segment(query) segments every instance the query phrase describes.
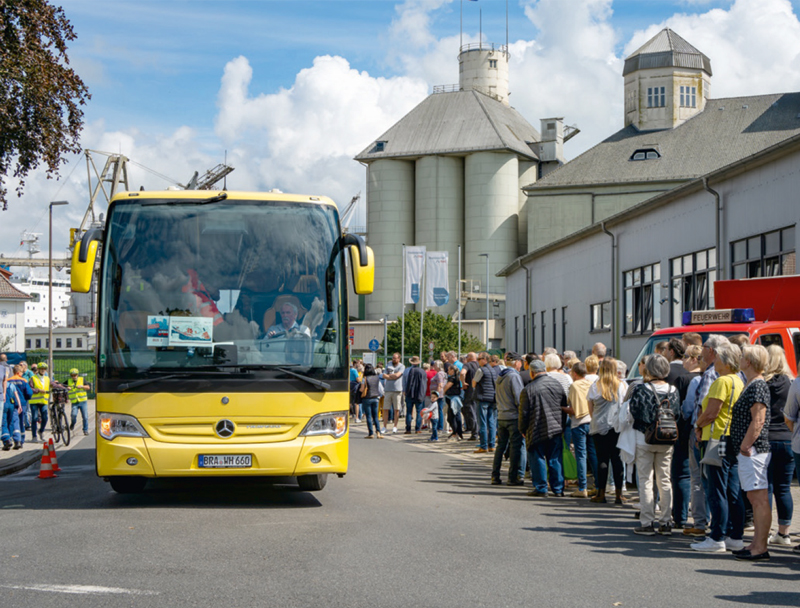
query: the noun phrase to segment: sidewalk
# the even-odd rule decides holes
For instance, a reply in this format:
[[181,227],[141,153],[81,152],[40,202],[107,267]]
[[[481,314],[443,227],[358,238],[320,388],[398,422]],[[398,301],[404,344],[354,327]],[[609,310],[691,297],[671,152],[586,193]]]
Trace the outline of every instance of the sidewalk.
[[[25,469],[37,462],[42,458],[42,442],[38,437],[36,442],[31,441],[31,432],[27,430],[24,444],[21,450],[0,451],[0,476],[9,475]],[[56,447],[58,451],[68,450],[84,437],[82,433],[82,418],[78,412],[78,420],[70,442],[70,446],[65,448],[62,442],[57,442]],[[89,433],[93,433],[95,426],[95,400],[89,398],[88,403]],[[50,431],[49,420],[43,438],[48,441],[52,435]],[[71,412],[71,408],[68,408],[67,413],[69,419]]]

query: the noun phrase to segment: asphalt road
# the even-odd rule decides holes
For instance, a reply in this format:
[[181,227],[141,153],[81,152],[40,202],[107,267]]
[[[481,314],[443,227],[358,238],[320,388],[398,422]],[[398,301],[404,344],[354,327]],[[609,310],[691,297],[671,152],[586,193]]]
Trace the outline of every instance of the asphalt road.
[[738,563],[729,555],[703,555],[692,552],[683,538],[638,537],[630,532],[635,523],[631,509],[566,498],[533,499],[526,496],[527,487],[489,486],[488,458],[472,455],[466,445],[426,444],[423,435],[364,441],[363,426],[352,431],[350,473],[343,479],[331,478],[322,493],[302,493],[288,480],[278,483],[223,481],[175,481],[154,483],[144,495],[117,495],[93,473],[93,435],[58,457],[63,471],[56,480],[39,480],[37,466],[0,479],[0,607],[182,606],[371,607],[580,606],[667,607],[694,606],[800,606],[800,559],[787,549],[775,549],[770,563],[752,564]]

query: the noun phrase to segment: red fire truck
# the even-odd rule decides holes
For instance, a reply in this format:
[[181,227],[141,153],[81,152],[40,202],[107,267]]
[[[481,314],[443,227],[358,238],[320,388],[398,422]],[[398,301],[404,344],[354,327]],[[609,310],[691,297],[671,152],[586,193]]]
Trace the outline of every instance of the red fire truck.
[[788,362],[795,374],[800,366],[800,275],[749,279],[723,280],[714,282],[715,310],[683,312],[683,325],[655,331],[641,350],[629,372],[631,378],[638,376],[638,363],[644,355],[654,353],[656,344],[689,332],[699,333],[705,341],[710,334],[721,334],[727,336],[738,334],[747,334],[751,342],[767,346],[776,344],[784,348]]

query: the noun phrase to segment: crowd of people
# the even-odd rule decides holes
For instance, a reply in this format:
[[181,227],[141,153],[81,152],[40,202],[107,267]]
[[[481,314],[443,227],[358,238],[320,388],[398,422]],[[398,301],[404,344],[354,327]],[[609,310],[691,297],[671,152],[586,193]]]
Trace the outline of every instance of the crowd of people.
[[78,369],[71,369],[69,378],[64,386],[50,380],[47,363],[33,363],[29,368],[27,362],[23,361],[13,366],[8,363],[6,354],[0,354],[0,405],[2,409],[2,428],[0,435],[3,451],[22,449],[26,439],[26,433],[30,431],[32,440],[43,439],[48,419],[50,396],[53,389],[57,387],[67,388],[69,400],[72,406],[70,428],[74,430],[80,412],[84,436],[88,435],[89,429],[87,392],[91,387],[85,382]]
[[[561,354],[549,347],[543,354],[507,352],[502,358],[486,353],[469,353],[459,359],[454,352],[442,352],[439,360],[423,363],[414,355],[406,367],[397,352],[386,367],[354,361],[351,370],[351,413],[355,424],[366,418],[368,440],[398,433],[398,422],[405,417],[404,434],[421,433],[428,425],[431,441],[439,441],[442,432],[449,441],[475,441],[475,454],[493,454],[490,484],[503,485],[502,467],[507,460],[506,484],[521,487],[528,472],[533,486],[527,493],[535,498],[565,497],[572,482],[570,497],[606,504],[610,492],[616,504],[625,504],[628,483],[638,488],[638,523],[631,532],[645,536],[681,534],[694,540],[690,547],[697,552],[730,552],[741,561],[769,560],[769,545],[791,546],[790,532],[793,510],[791,487],[796,472],[800,480],[800,379],[795,379],[781,347],[750,344],[748,335],[710,335],[705,341],[695,332],[662,342],[638,362],[638,374],[628,382],[626,363],[606,356],[606,347],[599,342],[583,362],[569,350]],[[573,480],[566,480],[565,467],[574,469]],[[777,527],[772,529],[773,502],[777,513]],[[744,538],[744,530],[753,530],[751,541]],[[800,555],[800,544],[792,550]]]

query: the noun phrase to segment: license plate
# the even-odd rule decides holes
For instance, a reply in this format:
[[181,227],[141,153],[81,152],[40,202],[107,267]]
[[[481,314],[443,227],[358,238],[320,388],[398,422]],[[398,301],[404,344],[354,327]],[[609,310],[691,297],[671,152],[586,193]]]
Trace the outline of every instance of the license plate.
[[198,466],[201,468],[248,468],[252,467],[252,455],[198,455]]

